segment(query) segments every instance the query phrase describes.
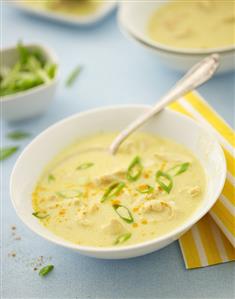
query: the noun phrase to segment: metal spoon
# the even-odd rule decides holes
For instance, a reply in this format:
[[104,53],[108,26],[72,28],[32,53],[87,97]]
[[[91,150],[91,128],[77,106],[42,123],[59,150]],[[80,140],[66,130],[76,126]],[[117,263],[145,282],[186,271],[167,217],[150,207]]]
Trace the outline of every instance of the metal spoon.
[[120,146],[128,136],[136,130],[146,122],[170,103],[176,100],[187,93],[206,82],[208,80],[213,76],[219,65],[219,54],[212,54],[201,61],[192,67],[163,98],[154,106],[148,111],[142,115],[125,128],[115,139],[109,147],[109,151],[114,155],[117,151]]

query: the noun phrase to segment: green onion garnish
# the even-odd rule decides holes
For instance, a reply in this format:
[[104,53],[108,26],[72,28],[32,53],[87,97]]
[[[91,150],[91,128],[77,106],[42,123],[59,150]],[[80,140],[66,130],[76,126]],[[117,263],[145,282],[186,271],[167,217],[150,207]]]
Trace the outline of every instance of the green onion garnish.
[[136,156],[132,161],[128,168],[127,173],[127,179],[130,181],[136,181],[140,176],[142,172],[143,168],[142,163],[141,165],[141,160],[139,156]]
[[168,193],[170,193],[171,190],[173,186],[173,182],[172,177],[168,174],[164,172],[159,170],[156,174],[156,180],[158,184],[159,184],[162,189]]
[[36,212],[32,213],[32,215],[39,219],[44,219],[48,217],[50,215],[40,212]]
[[73,85],[73,84],[76,80],[80,74],[82,70],[82,66],[77,66],[71,73],[68,77],[66,81],[66,86],[68,86],[68,87]]
[[44,267],[39,271],[39,275],[43,277],[44,276],[45,276],[54,269],[54,266],[52,265],[48,265]]
[[7,138],[14,140],[19,140],[24,139],[30,137],[30,133],[25,132],[21,131],[13,131],[15,132],[11,132],[7,134]]
[[120,218],[128,223],[133,223],[134,221],[134,219],[130,211],[127,207],[123,206],[123,205],[122,205],[117,204],[113,205],[113,207],[115,211],[119,216]]
[[109,186],[109,187],[105,192],[101,200],[101,202],[103,202],[107,200],[108,199],[113,198],[113,197],[118,195],[123,188],[125,187],[125,183],[123,182],[116,182]]
[[186,162],[186,163],[179,164],[171,168],[167,171],[167,173],[173,175],[171,176],[176,176],[186,171],[189,167],[190,163]]
[[55,180],[55,176],[51,174],[49,174],[48,177],[48,182],[56,181]]
[[78,170],[84,170],[89,168],[93,166],[95,164],[91,162],[86,162],[88,163],[84,163],[78,166],[77,169]]
[[155,189],[151,186],[147,184],[142,184],[144,185],[140,185],[137,189],[137,191],[143,194],[148,194],[153,192],[154,190]]
[[114,241],[114,245],[117,245],[123,243],[129,239],[131,239],[129,238],[133,235],[130,233],[125,233],[123,234],[118,237],[117,238],[115,242]]
[[56,192],[56,195],[60,196],[58,197],[67,198],[71,198],[78,197],[82,195],[82,192],[78,190],[64,190],[66,191],[62,191]]
[[20,148],[16,146],[14,147],[10,147],[0,148],[0,161],[7,159],[9,157],[15,153],[15,152]]

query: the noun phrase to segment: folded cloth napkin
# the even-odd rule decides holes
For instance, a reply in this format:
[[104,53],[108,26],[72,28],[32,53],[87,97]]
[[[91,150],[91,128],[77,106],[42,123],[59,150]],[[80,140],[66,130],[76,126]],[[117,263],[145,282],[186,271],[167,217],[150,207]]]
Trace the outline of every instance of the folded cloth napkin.
[[235,133],[229,126],[206,102],[198,93],[192,92],[170,105],[169,108],[184,114],[202,123],[213,131],[217,137],[224,151],[227,164],[227,178],[222,193],[209,213],[205,216],[180,238],[179,242],[185,263],[187,269],[197,268],[235,260],[235,173]]

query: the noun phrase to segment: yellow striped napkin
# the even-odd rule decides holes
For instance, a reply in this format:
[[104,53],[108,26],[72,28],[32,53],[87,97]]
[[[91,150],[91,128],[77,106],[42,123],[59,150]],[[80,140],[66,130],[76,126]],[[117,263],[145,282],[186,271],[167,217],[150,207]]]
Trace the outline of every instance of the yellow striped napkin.
[[174,110],[187,115],[202,123],[206,126],[213,130],[223,148],[227,163],[227,176],[225,185],[222,193],[213,207],[208,214],[204,217],[190,230],[180,238],[179,242],[185,263],[187,269],[197,268],[235,260],[235,173],[235,132],[229,126],[206,102],[198,93],[192,92],[169,106],[170,109]]

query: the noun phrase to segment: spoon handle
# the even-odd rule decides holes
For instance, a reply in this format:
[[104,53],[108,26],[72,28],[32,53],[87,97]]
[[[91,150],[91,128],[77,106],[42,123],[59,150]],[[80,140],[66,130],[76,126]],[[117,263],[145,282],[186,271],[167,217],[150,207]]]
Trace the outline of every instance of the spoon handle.
[[110,146],[110,150],[111,154],[115,154],[120,146],[127,137],[147,121],[153,116],[160,111],[170,103],[176,100],[190,91],[201,85],[211,78],[215,72],[218,67],[219,63],[219,54],[213,54],[207,57],[192,67],[162,99],[154,106],[148,111],[142,115],[125,128],[115,139]]

